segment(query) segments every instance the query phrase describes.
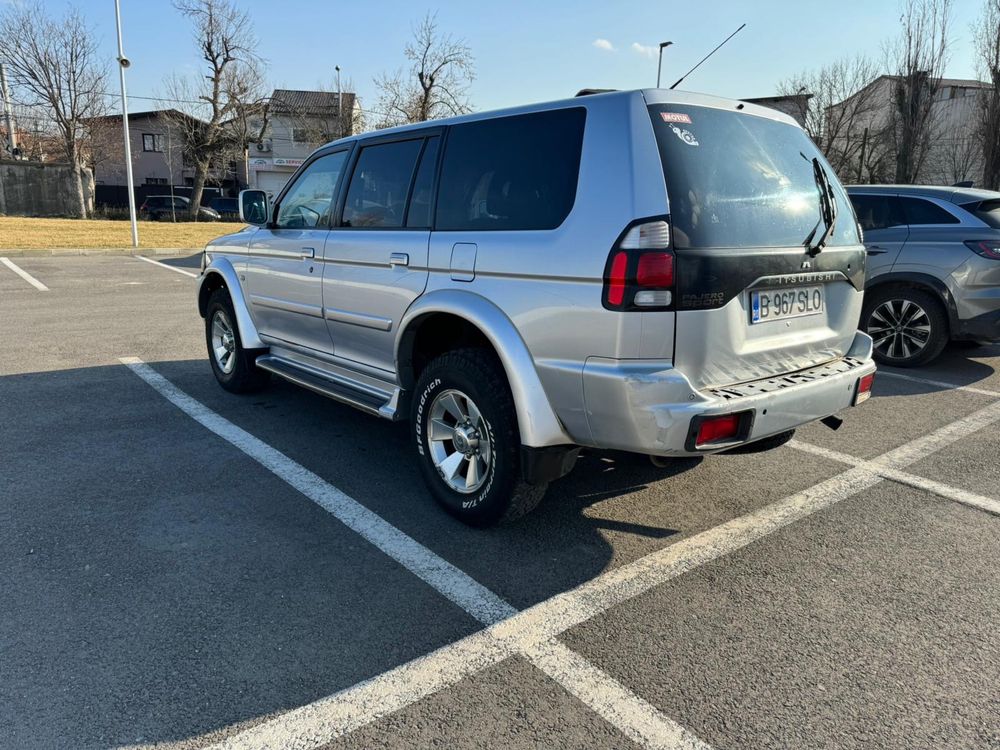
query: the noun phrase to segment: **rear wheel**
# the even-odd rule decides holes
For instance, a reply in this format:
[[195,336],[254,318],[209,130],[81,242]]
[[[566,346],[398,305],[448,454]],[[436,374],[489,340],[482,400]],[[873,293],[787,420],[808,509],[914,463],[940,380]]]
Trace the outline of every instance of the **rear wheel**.
[[520,454],[521,444],[513,398],[501,364],[492,353],[481,349],[463,349],[444,354],[430,362],[421,374],[417,384],[412,412],[412,426],[424,478],[438,502],[450,513],[469,525],[484,526],[511,521],[531,511],[542,500],[547,484],[527,484],[521,477]]
[[259,351],[244,349],[235,321],[236,317],[231,299],[226,289],[220,288],[212,292],[208,301],[205,320],[206,328],[206,340],[210,362],[217,381],[226,390],[236,393],[246,393],[259,390],[266,385],[269,379],[269,373],[256,367],[255,361]]
[[942,305],[934,295],[921,289],[900,287],[874,290],[867,293],[862,315],[861,328],[872,337],[874,344],[874,358],[881,364],[902,367],[913,367],[928,363],[939,355],[948,342],[948,320]]

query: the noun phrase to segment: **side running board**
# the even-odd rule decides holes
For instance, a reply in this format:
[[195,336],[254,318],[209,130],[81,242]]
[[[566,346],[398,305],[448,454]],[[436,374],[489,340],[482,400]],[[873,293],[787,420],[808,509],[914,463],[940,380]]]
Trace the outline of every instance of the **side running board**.
[[371,414],[390,420],[402,419],[398,405],[400,393],[398,387],[391,391],[382,391],[329,373],[268,354],[257,357],[256,364],[259,368],[270,372],[298,385]]

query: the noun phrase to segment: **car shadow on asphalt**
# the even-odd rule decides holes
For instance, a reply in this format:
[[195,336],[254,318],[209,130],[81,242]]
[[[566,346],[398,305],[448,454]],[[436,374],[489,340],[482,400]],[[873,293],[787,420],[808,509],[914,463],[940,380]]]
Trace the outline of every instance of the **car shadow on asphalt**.
[[[997,373],[996,369],[987,362],[982,360],[1000,357],[1000,344],[973,345],[962,342],[952,342],[937,359],[924,366],[907,368],[899,368],[882,365],[878,366],[880,371],[917,379],[908,382],[914,387],[913,393],[926,394],[941,392],[949,389],[930,383],[918,383],[918,379],[935,380],[952,383],[962,386],[976,386],[1000,392],[1000,383],[994,377]],[[879,381],[878,374],[875,382]]]
[[192,255],[180,257],[169,257],[163,258],[152,256],[155,260],[166,265],[187,270],[197,271],[201,271],[201,259],[202,253],[200,251]]

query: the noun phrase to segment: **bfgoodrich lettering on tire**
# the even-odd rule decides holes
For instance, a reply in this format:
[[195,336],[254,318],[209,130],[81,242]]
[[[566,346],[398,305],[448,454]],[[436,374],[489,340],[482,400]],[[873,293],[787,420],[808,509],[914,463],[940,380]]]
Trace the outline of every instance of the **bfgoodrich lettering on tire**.
[[433,360],[420,375],[413,400],[411,425],[423,475],[435,498],[449,512],[470,525],[485,526],[513,520],[532,510],[544,495],[546,485],[531,485],[522,480],[520,462],[520,438],[513,401],[503,368],[493,353],[482,349],[463,349],[447,353]]

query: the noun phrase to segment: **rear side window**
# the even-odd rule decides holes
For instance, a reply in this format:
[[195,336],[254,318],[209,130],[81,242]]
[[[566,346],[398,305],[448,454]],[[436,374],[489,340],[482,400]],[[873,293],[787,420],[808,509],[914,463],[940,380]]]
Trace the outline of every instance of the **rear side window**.
[[586,110],[581,107],[472,122],[452,127],[448,135],[442,167],[435,226],[436,230],[543,230],[557,228],[568,215],[575,201],[582,147]]
[[911,225],[928,225],[953,224],[960,223],[959,219],[946,210],[928,200],[908,197],[899,197],[907,219],[907,223]]
[[902,226],[907,223],[898,200],[895,196],[883,195],[851,195],[850,199],[862,228],[865,232],[898,226]]
[[416,165],[423,143],[421,139],[367,146],[362,149],[350,181],[343,213],[342,226],[368,228],[398,228],[403,226],[407,196]]
[[651,104],[649,110],[660,154],[668,194],[674,247],[683,248],[793,247],[803,245],[820,219],[820,194],[814,174],[813,159],[818,158],[829,176],[838,206],[838,220],[828,245],[859,245],[860,239],[846,192],[814,143],[800,127],[768,118],[723,109],[677,104]]
[[434,178],[439,153],[440,137],[435,136],[428,139],[422,155],[412,191],[409,208],[407,215],[406,226],[412,228],[428,228],[431,224],[431,208],[433,201]]
[[988,200],[977,203],[965,204],[961,206],[991,227],[1000,229],[1000,200]]

